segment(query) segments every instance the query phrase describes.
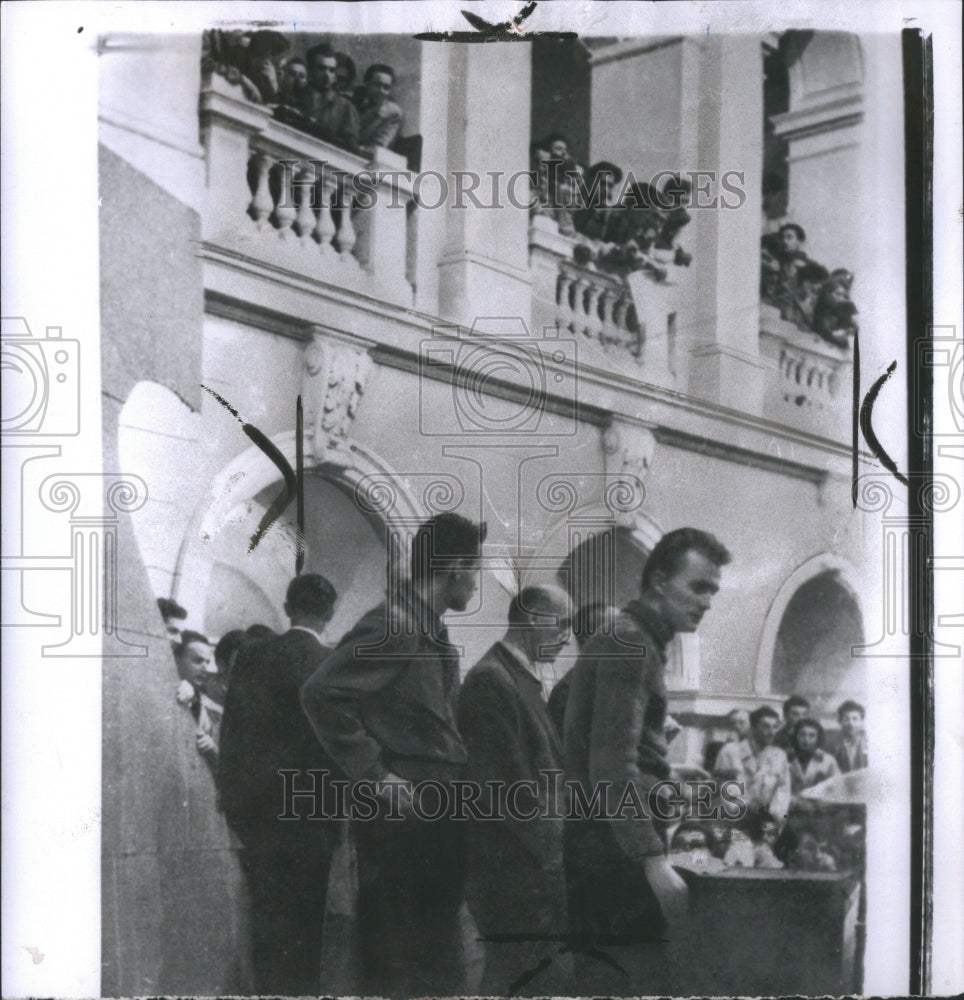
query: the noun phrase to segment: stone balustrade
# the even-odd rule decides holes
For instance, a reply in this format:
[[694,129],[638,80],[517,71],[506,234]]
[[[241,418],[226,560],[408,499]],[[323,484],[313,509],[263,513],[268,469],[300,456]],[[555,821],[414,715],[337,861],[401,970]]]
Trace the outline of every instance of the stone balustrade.
[[207,195],[202,215],[203,240],[216,247],[410,308],[413,292],[406,276],[409,259],[407,208],[413,196],[404,158],[379,148],[374,162],[334,146],[274,119],[270,108],[246,101],[239,87],[216,75],[205,83],[201,96],[201,126],[207,161]]
[[676,353],[677,301],[681,291],[675,272],[684,270],[667,262],[667,270],[673,272],[669,281],[657,282],[648,272],[638,271],[624,277],[603,271],[594,264],[580,265],[573,258],[574,249],[585,238],[561,235],[554,221],[536,214],[530,222],[530,259],[534,329],[552,326],[569,331],[581,341],[597,345],[621,371],[628,362],[646,370],[636,376],[648,382],[674,385],[676,378]]
[[850,349],[835,346],[815,334],[800,330],[793,324],[781,319],[778,310],[764,302],[761,306],[760,356],[771,362],[774,368],[764,403],[764,414],[791,424],[799,423],[801,417],[828,417],[843,426],[851,404],[852,359]]

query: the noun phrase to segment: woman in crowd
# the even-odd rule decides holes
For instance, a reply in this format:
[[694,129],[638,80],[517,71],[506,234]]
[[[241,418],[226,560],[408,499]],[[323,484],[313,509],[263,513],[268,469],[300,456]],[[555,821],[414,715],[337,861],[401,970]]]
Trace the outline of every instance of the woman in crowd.
[[791,780],[791,793],[795,804],[800,805],[799,796],[801,792],[839,774],[839,768],[833,757],[822,749],[824,734],[822,726],[815,719],[801,719],[794,727],[791,737],[790,749],[788,754]]

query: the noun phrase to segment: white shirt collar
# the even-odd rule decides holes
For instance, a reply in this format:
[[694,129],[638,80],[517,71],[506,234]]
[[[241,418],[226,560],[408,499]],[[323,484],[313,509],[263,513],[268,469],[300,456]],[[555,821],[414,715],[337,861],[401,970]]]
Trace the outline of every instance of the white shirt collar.
[[299,625],[291,625],[289,631],[294,630],[304,631],[314,637],[320,645],[324,645],[321,635],[316,631],[305,626]]

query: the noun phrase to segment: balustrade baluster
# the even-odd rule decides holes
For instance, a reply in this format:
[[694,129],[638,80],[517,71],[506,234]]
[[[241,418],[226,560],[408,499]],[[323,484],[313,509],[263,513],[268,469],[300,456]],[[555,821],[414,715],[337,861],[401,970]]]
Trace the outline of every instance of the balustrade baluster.
[[301,238],[303,242],[307,242],[316,226],[317,222],[312,205],[312,196],[314,189],[311,183],[314,177],[313,170],[302,169],[298,176],[299,182],[297,186],[299,191],[297,216],[293,225],[293,229]]
[[357,242],[357,236],[351,218],[351,198],[348,187],[341,178],[335,188],[335,208],[332,213],[337,222],[337,232],[334,238],[334,245],[343,257],[350,255]]
[[292,181],[294,170],[294,161],[280,161],[277,165],[276,175],[280,184],[280,189],[277,203],[275,206],[271,221],[280,232],[282,237],[286,237],[290,231],[293,223],[297,217],[297,209],[294,202]]
[[256,152],[253,158],[256,174],[254,195],[248,209],[248,213],[254,220],[259,230],[265,229],[274,207],[270,191],[268,178],[271,162],[268,156],[262,152]]
[[326,172],[318,187],[321,196],[317,223],[313,236],[320,245],[323,254],[328,255],[334,254],[335,250],[331,243],[336,231],[336,226],[331,213],[333,178]]

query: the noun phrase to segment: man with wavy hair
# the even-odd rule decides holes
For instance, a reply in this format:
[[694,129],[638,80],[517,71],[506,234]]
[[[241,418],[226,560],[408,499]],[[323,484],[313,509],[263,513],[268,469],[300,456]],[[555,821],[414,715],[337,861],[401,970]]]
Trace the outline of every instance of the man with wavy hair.
[[[598,789],[604,812],[569,818],[565,833],[565,861],[572,935],[577,946],[578,989],[584,995],[663,995],[673,993],[671,948],[687,912],[687,888],[670,864],[657,820],[665,818],[671,805],[659,797],[661,783],[670,777],[665,731],[667,708],[665,673],[668,643],[679,633],[695,632],[720,586],[721,569],[732,557],[713,535],[692,527],[666,533],[652,550],[644,566],[639,597],[624,607],[610,629],[599,631],[586,642],[573,673],[564,726],[566,783],[581,787],[588,801]],[[592,958],[599,948],[611,954],[626,973]],[[635,811],[628,817],[623,806],[631,806]]]
[[351,824],[358,856],[358,914],[364,979],[356,991],[363,995],[400,996],[455,995],[463,992],[460,915],[465,879],[465,825],[442,815],[432,822],[421,817],[412,798],[414,786],[428,781],[443,791],[463,776],[467,756],[456,722],[459,675],[458,654],[441,616],[448,610],[465,611],[479,586],[481,548],[487,527],[453,513],[442,513],[422,524],[413,538],[410,576],[389,593],[385,602],[364,615],[302,689],[302,704],[320,742],[355,789],[365,786],[375,792],[377,807],[369,819]]

